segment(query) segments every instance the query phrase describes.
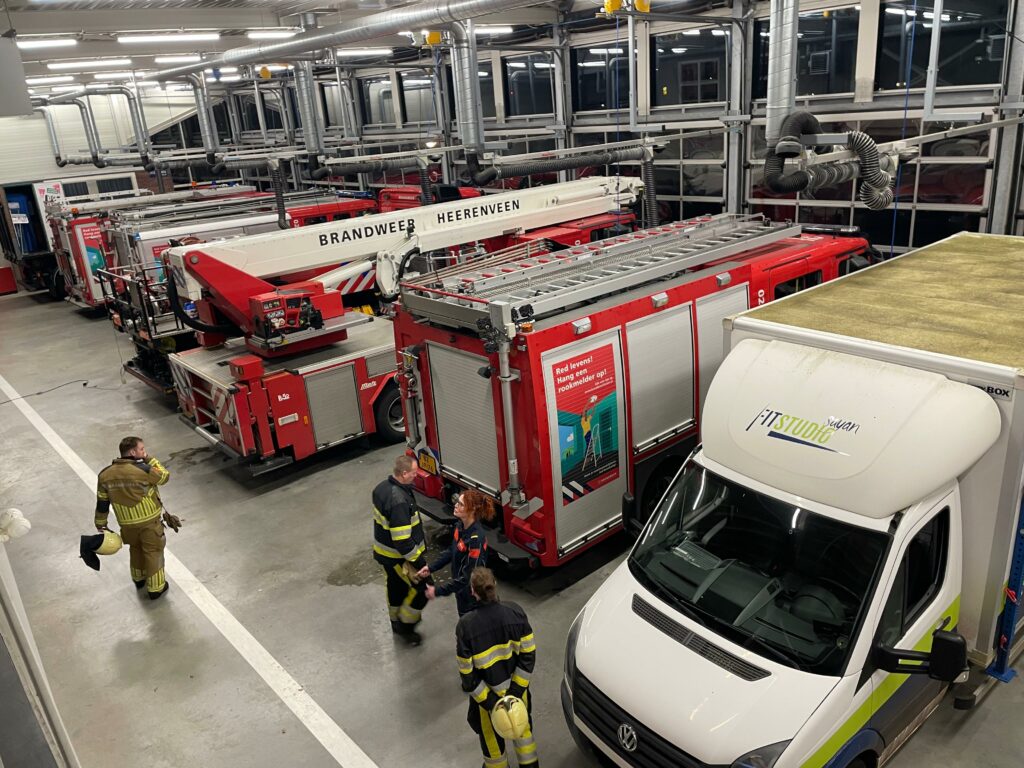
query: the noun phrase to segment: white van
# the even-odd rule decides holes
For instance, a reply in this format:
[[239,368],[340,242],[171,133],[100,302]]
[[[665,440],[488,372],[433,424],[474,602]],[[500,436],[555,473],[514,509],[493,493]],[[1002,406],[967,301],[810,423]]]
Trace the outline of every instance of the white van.
[[726,321],[728,355],[712,383],[702,418],[702,444],[679,471],[625,563],[599,588],[570,628],[561,698],[569,727],[582,748],[599,750],[617,765],[755,768],[873,768],[888,760],[935,708],[952,682],[968,680],[956,705],[968,707],[987,674],[1007,680],[1023,625],[1005,588],[1020,594],[1024,576],[1024,527],[1020,518],[1024,474],[1024,312],[1024,239],[962,234],[883,264]]

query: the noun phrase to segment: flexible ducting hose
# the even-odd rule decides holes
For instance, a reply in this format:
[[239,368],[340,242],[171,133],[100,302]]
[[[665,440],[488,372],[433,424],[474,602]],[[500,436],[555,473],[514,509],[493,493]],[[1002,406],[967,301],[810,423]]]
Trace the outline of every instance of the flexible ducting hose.
[[643,147],[635,147],[590,154],[552,158],[490,167],[473,175],[473,181],[480,187],[496,180],[528,176],[533,174],[554,172],[592,166],[612,164],[628,160],[644,160],[648,150]]
[[[769,146],[765,157],[764,180],[767,187],[777,193],[789,193],[814,190],[818,188],[832,186],[857,178],[861,179],[859,198],[872,210],[883,210],[895,200],[891,176],[881,169],[877,144],[867,134],[857,131],[847,133],[846,145],[858,155],[858,163],[845,162],[817,165],[785,174],[784,169],[785,159],[799,156],[802,150],[800,135],[821,133],[821,126],[814,116],[806,112],[796,112],[786,118],[782,126],[782,136],[774,147]],[[817,152],[828,152],[831,147],[816,147]]]
[[659,222],[659,218],[658,205],[656,193],[656,183],[654,167],[652,159],[646,159],[641,165],[641,176],[644,186],[644,194],[645,206],[647,217],[647,227],[653,227],[658,226]]
[[285,178],[284,171],[280,163],[271,169],[272,186],[275,198],[275,202],[278,216],[278,227],[283,230],[289,228],[284,196],[285,190]]
[[405,158],[394,158],[361,162],[361,163],[331,166],[321,166],[311,173],[311,178],[319,180],[335,175],[345,175],[365,173],[383,172],[389,170],[409,170],[419,167],[419,160],[415,156]]
[[861,131],[855,131],[848,134],[848,145],[859,157],[861,184],[859,196],[869,209],[876,210],[884,209],[894,201],[894,193],[891,176],[881,169],[877,145],[871,137]]
[[217,325],[204,323],[188,315],[181,306],[177,290],[177,286],[173,275],[168,274],[167,289],[172,310],[176,317],[186,326],[200,332],[223,335],[228,337],[241,335],[240,329],[230,324]]
[[421,190],[421,201],[423,206],[431,205],[434,201],[429,178],[428,177],[426,169],[421,168],[419,178]]

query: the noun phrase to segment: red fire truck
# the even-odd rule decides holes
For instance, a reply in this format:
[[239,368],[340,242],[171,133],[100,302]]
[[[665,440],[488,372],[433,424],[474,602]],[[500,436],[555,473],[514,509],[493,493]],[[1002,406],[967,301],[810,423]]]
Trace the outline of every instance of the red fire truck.
[[419,460],[417,492],[423,512],[440,521],[451,521],[449,499],[462,488],[477,488],[500,502],[500,527],[489,531],[490,544],[502,560],[550,566],[562,564],[621,528],[641,526],[695,442],[703,398],[723,355],[722,318],[867,266],[868,242],[858,236],[801,233],[800,226],[772,223],[759,216],[723,215],[667,225],[535,257],[497,255],[405,282],[394,321],[409,445]]
[[[173,248],[165,256],[173,278],[170,304],[178,320],[198,331],[199,348],[170,355],[169,361],[183,414],[196,431],[233,456],[251,461],[254,473],[265,471],[366,434],[377,433],[396,442],[404,437],[402,402],[395,384],[396,360],[391,320],[351,311],[344,302],[346,292],[362,288],[368,279],[387,300],[397,294],[399,277],[418,259],[427,270],[465,254],[455,246],[469,246],[474,255],[489,239],[507,244],[521,257],[557,248],[551,241],[526,239],[529,228],[548,228],[572,235],[574,241],[587,242],[617,227],[630,229],[635,215],[619,208],[635,201],[641,185],[636,181],[597,177],[548,187],[461,199],[297,230]],[[182,310],[193,302],[198,316],[188,320]],[[284,279],[299,272],[316,272],[305,280]]]

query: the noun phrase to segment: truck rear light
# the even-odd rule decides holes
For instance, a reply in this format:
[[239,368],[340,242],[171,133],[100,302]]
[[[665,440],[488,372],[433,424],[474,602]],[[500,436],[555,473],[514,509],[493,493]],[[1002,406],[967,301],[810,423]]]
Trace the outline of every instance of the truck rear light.
[[510,523],[509,538],[517,545],[535,554],[542,555],[546,553],[547,543],[543,535],[535,531],[518,518],[513,517]]

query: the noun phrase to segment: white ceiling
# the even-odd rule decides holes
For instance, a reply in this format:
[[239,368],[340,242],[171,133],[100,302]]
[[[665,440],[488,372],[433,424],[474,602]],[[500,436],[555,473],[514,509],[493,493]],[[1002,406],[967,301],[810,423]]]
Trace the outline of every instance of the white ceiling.
[[[245,30],[299,26],[299,13],[315,12],[320,26],[336,24],[383,10],[412,4],[410,0],[8,0],[13,25],[21,40],[51,36],[74,36],[78,42],[72,47],[21,50],[27,77],[55,74],[45,65],[58,61],[77,61],[130,57],[132,69],[151,70],[158,67],[152,61],[154,55],[209,54],[251,44]],[[127,44],[116,42],[115,33],[197,31],[218,31],[222,36],[217,42],[149,44]],[[554,20],[554,9],[550,4],[487,16],[486,23],[521,24],[543,24]],[[368,45],[396,47],[409,45],[408,37],[392,36],[374,40]],[[93,76],[86,74],[79,79],[88,83]]]

